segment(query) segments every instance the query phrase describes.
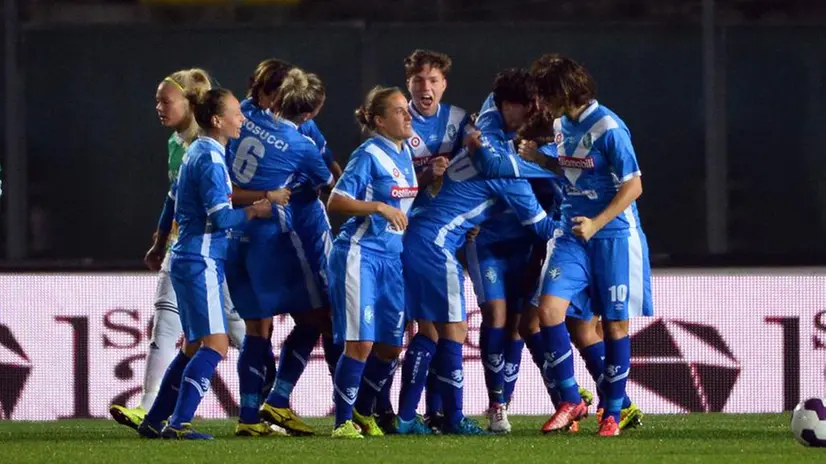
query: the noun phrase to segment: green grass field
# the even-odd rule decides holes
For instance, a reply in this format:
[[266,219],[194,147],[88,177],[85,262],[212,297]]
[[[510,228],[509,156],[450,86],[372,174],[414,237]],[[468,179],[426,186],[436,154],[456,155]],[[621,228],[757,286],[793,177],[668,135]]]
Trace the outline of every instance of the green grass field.
[[826,449],[811,449],[799,445],[790,435],[788,414],[756,415],[693,414],[689,415],[647,416],[643,428],[629,431],[617,439],[602,439],[594,435],[596,425],[593,419],[584,420],[581,433],[543,436],[538,431],[545,419],[541,417],[513,417],[514,432],[508,436],[466,437],[439,436],[422,438],[400,437],[342,441],[329,438],[333,419],[311,420],[320,436],[304,438],[281,437],[275,438],[243,439],[232,436],[234,423],[230,421],[198,421],[199,429],[217,435],[214,442],[179,442],[140,440],[134,432],[111,421],[95,420],[51,422],[0,422],[0,462],[70,462],[80,464],[101,462],[194,463],[279,462],[348,462],[375,463],[470,462],[483,464],[499,462],[527,463],[598,462],[714,462],[719,463],[738,462],[826,462]]

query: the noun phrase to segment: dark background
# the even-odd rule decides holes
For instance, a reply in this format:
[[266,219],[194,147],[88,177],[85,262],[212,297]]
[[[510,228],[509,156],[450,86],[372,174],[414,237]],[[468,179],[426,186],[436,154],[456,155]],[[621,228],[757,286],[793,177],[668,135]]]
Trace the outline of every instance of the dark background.
[[[248,75],[262,58],[283,58],[320,75],[328,88],[328,101],[317,120],[342,166],[360,139],[351,112],[374,84],[404,85],[402,59],[415,48],[432,48],[449,54],[455,60],[444,101],[475,111],[483,102],[495,73],[505,67],[529,65],[533,58],[552,51],[570,55],[587,66],[599,84],[599,101],[617,112],[630,127],[643,173],[645,192],[638,205],[655,266],[718,265],[805,265],[826,263],[826,88],[826,22],[818,2],[716,1],[710,42],[704,40],[701,2],[589,1],[417,1],[377,2],[309,1],[248,7],[241,1],[213,7],[158,6],[157,2],[18,2],[17,25],[6,20],[5,32],[17,27],[13,42],[18,83],[13,89],[21,107],[6,111],[16,124],[3,124],[2,195],[0,260],[8,268],[54,268],[137,267],[150,241],[166,190],[166,140],[170,133],[159,125],[153,106],[156,83],[174,70],[196,66],[205,68],[223,85],[242,95]],[[724,172],[720,189],[707,190],[710,169],[706,154],[709,131],[717,137],[716,172]],[[709,232],[708,204],[723,204],[724,220]],[[12,161],[6,128],[18,125],[21,148]],[[24,205],[25,224],[9,224],[9,210]],[[8,106],[14,99],[6,94],[10,62],[7,58],[0,99]],[[5,239],[24,226],[25,245]],[[709,243],[709,233],[725,238],[723,247]],[[710,69],[717,87],[709,88]],[[710,111],[706,95],[714,95]]]

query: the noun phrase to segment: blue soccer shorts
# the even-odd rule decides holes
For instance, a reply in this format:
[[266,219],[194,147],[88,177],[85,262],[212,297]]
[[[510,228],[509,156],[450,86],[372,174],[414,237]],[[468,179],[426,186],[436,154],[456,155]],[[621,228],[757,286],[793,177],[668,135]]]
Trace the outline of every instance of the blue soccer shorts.
[[653,305],[651,293],[650,267],[647,242],[643,232],[633,228],[628,237],[593,238],[586,243],[567,234],[556,239],[554,249],[547,262],[547,270],[543,274],[542,294],[555,296],[572,301],[583,291],[590,288],[591,308],[594,314],[602,316],[606,320],[628,320],[635,316],[653,316]]
[[480,244],[473,240],[466,241],[465,253],[467,260],[468,274],[472,281],[475,294],[480,305],[488,301],[497,300],[506,300],[509,311],[521,312],[523,305],[523,281],[530,258],[532,247],[532,241],[524,238],[505,241],[492,244]]
[[177,299],[179,315],[187,342],[194,342],[208,335],[227,333],[227,320],[225,311],[224,278],[223,261],[197,255],[171,253],[169,273]]
[[405,310],[405,288],[403,279],[401,258],[397,255],[386,256],[363,249],[356,244],[346,247],[334,246],[329,257],[327,274],[329,283],[334,335],[334,342],[338,344],[348,341],[368,341],[395,346],[402,346],[406,319]]
[[422,240],[409,234],[405,239],[405,247],[402,256],[404,267],[404,279],[407,296],[407,306],[408,314],[411,319],[443,323],[467,321],[467,315],[464,294],[464,271],[453,252]]

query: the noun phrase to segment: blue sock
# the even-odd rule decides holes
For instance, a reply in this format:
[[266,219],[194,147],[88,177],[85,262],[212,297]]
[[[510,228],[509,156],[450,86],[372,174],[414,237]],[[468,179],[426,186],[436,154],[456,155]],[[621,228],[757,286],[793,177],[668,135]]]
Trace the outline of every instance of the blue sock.
[[562,402],[579,404],[582,400],[578,390],[578,385],[574,376],[574,367],[570,337],[566,326],[564,322],[555,326],[541,328],[542,335],[545,348],[545,364],[544,371],[548,379],[553,381],[559,391]]
[[144,420],[157,431],[161,431],[161,425],[162,421],[167,420],[174,410],[178,397],[183,372],[190,360],[183,352],[179,352],[167,369],[160,385],[158,394],[154,402],[146,415]]
[[505,404],[510,403],[515,386],[519,376],[523,349],[525,345],[524,341],[520,339],[515,340],[509,338],[505,344],[504,390],[503,394]]
[[209,348],[201,347],[191,359],[184,370],[180,388],[180,393],[174,411],[169,420],[169,426],[175,429],[180,429],[182,424],[191,422],[201,401],[209,389],[210,383],[218,364],[222,358],[221,354]]
[[541,332],[536,332],[529,337],[525,342],[534,363],[539,369],[546,389],[555,408],[558,408],[561,401],[559,393],[554,384],[553,379],[549,379],[545,374],[544,365],[544,350]]
[[613,416],[618,424],[620,420],[620,414],[626,395],[626,385],[630,367],[631,347],[630,337],[627,336],[618,340],[605,339],[605,365],[604,378],[603,382],[606,396],[605,405],[605,418],[609,415]]
[[287,408],[290,404],[289,399],[296,384],[306,366],[312,351],[317,342],[320,335],[319,331],[312,326],[296,325],[282,345],[277,373],[273,388],[266,400],[269,405],[278,408]]
[[249,424],[259,423],[259,409],[261,405],[263,385],[266,380],[265,363],[266,351],[271,346],[269,340],[258,336],[246,335],[244,339],[237,363],[237,370],[239,378],[240,401],[239,422]]
[[443,410],[443,403],[441,394],[441,390],[437,376],[436,367],[438,364],[440,358],[440,354],[438,348],[431,362],[426,381],[425,396],[425,414],[430,417],[442,414]]
[[437,351],[441,351],[437,368],[438,379],[442,390],[443,408],[445,417],[451,427],[458,425],[464,417],[463,412],[463,388],[464,382],[462,362],[462,344],[448,339],[440,339],[438,344]]
[[436,343],[423,335],[417,334],[409,343],[402,365],[402,382],[400,394],[398,416],[405,421],[410,421],[416,417],[416,410],[420,401],[427,377],[429,369],[433,356],[436,351]]
[[632,402],[630,398],[626,393],[625,397],[622,404],[622,409],[625,409],[631,406]]
[[335,344],[332,336],[322,335],[322,345],[326,362],[331,376],[335,376],[336,367],[339,359],[342,355],[344,348],[344,344]]
[[352,419],[352,414],[353,406],[358,396],[359,386],[365,367],[365,363],[342,354],[338,361],[334,377],[334,392],[335,418],[335,427],[339,426],[347,421]]
[[604,404],[605,398],[603,380],[602,378],[604,370],[605,348],[604,342],[600,341],[581,350],[580,354],[585,362],[586,367],[595,383],[599,400],[598,407]]
[[356,411],[365,416],[372,415],[376,398],[379,395],[388,379],[394,373],[398,363],[397,360],[387,361],[383,360],[372,354],[367,361],[362,379],[358,397],[355,406]]
[[271,340],[267,337],[266,341],[267,345],[263,353],[264,364],[263,362],[265,376],[261,392],[261,399],[265,398],[268,396],[274,385],[277,372],[274,353]]
[[489,327],[482,325],[480,328],[480,349],[486,385],[490,403],[504,404],[504,354],[505,332],[504,328]]
[[397,362],[392,374],[388,377],[381,390],[376,397],[375,408],[376,413],[381,414],[394,414],[391,399],[391,389],[399,363]]

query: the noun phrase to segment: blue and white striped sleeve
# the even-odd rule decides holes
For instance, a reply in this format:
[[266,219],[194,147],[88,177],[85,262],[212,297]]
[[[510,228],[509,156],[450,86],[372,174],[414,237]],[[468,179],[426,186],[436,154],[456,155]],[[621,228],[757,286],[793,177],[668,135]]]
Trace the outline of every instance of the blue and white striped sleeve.
[[348,163],[332,192],[347,197],[358,200],[363,200],[368,186],[371,182],[372,176],[372,168],[371,155],[363,151],[357,151],[352,154]]

